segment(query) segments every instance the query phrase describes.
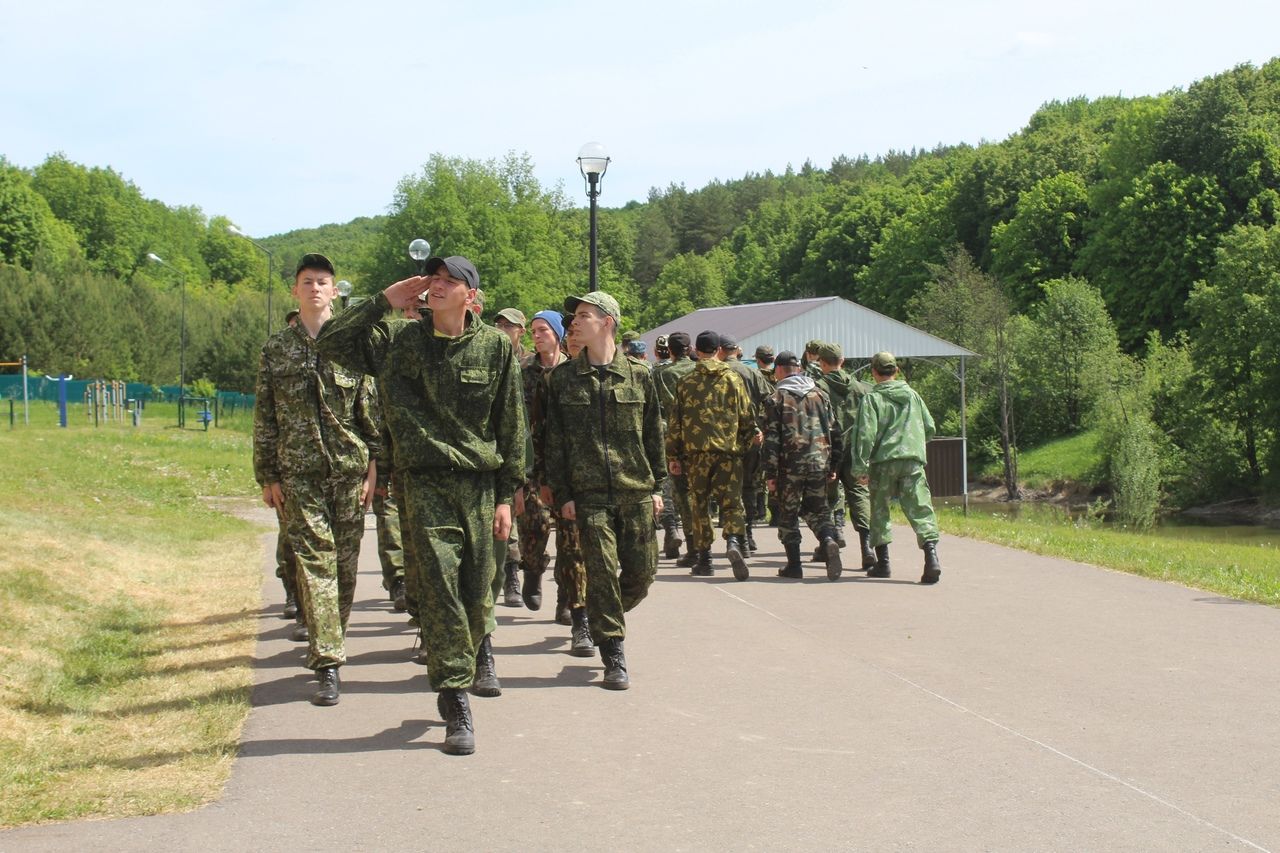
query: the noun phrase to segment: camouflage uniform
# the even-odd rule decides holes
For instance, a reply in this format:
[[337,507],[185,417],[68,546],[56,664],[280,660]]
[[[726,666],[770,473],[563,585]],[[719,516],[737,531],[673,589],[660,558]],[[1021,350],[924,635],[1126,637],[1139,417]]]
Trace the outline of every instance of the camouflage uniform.
[[890,501],[897,497],[921,547],[928,542],[937,542],[939,532],[925,475],[926,442],[935,435],[935,424],[927,407],[918,394],[904,381],[895,379],[877,383],[863,399],[858,419],[851,470],[854,476],[869,474],[871,498],[870,539],[873,547],[889,543],[893,538],[890,523]]
[[557,613],[563,606],[573,610],[587,605],[587,571],[582,552],[578,524],[558,519],[559,507],[547,507],[540,494],[543,485],[549,485],[545,470],[546,460],[547,398],[552,372],[569,363],[567,356],[560,354],[556,366],[548,370],[535,361],[524,367],[525,400],[528,406],[533,453],[533,461],[529,481],[525,491],[525,513],[522,517],[521,551],[522,569],[544,571],[548,562],[546,551],[553,514],[556,518],[556,554],[554,577],[557,587]]
[[587,349],[550,375],[545,424],[545,475],[558,507],[574,501],[587,575],[587,610],[594,642],[625,638],[625,614],[645,598],[656,574],[657,543],[653,525],[653,496],[665,478],[666,464],[657,395],[650,372],[626,357],[619,347],[612,361],[600,371],[589,362]]
[[[742,496],[748,540],[754,549],[754,541],[751,537],[751,526],[760,521],[758,502],[758,496],[764,489],[764,478],[761,463],[761,447],[750,443],[743,454],[743,479]],[[773,387],[759,370],[735,357],[726,362],[732,370],[742,378],[752,403],[753,416],[759,424],[764,402],[773,392]]]
[[[665,431],[668,428],[670,413],[678,383],[695,369],[696,363],[692,358],[686,356],[653,370],[653,374]],[[664,514],[670,511],[678,513],[680,523],[689,538],[689,547],[692,548],[692,534],[693,524],[686,476],[683,472],[678,475],[672,475],[668,478],[663,500],[669,495],[672,499],[669,507],[664,502]]]
[[827,494],[828,475],[836,470],[841,459],[839,433],[835,430],[828,396],[806,376],[793,376],[779,382],[779,389],[764,402],[764,441],[762,451],[762,465],[765,479],[776,481],[779,509],[778,529],[781,542],[799,544],[801,537],[798,522],[801,512],[810,530],[820,537],[832,533]]
[[278,527],[276,551],[276,576],[282,580],[283,585],[287,592],[291,592],[296,600],[297,594],[296,571],[296,559],[288,539],[288,528],[282,514],[277,514]]
[[[851,371],[841,368],[821,376],[816,382],[828,394],[835,417],[834,423],[841,436],[842,444],[851,447],[854,442],[853,434],[856,429],[860,402],[873,389],[870,385],[857,379]],[[869,530],[870,498],[868,487],[857,483],[851,472],[850,457],[846,455],[845,462],[838,470],[838,480],[829,486],[829,496],[832,506],[833,521],[838,532],[843,529],[846,516],[846,500],[855,528],[861,531]]]
[[307,667],[314,669],[345,663],[344,635],[354,595],[360,541],[364,530],[364,510],[359,498],[370,458],[380,454],[378,417],[371,381],[324,358],[302,325],[284,328],[270,337],[263,346],[257,378],[254,432],[254,469],[258,485],[280,484],[285,498],[284,515],[296,560],[298,593],[310,635]]
[[698,361],[695,369],[678,382],[669,414],[666,450],[668,457],[679,461],[687,481],[691,507],[691,527],[688,531],[696,551],[706,551],[715,539],[709,509],[710,500],[715,497],[721,508],[724,521],[723,536],[745,537],[745,515],[742,503],[742,456],[757,431],[748,393],[742,381],[724,362],[706,355]]
[[455,338],[436,335],[429,309],[420,321],[384,318],[391,308],[383,293],[350,309],[324,327],[318,342],[321,351],[350,369],[377,375],[387,390],[386,408],[397,480],[403,479],[402,528],[420,570],[421,622],[430,683],[434,689],[467,689],[474,681],[477,652],[493,619],[494,542],[492,528],[496,504],[510,504],[524,473],[524,419],[517,364],[508,336],[467,314],[463,333]]

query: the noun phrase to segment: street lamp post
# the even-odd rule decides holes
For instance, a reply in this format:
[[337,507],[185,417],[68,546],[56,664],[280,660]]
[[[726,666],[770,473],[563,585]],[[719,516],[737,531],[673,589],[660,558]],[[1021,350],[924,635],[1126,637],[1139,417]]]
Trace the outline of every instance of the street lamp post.
[[352,288],[352,284],[347,280],[341,280],[336,283],[336,289],[341,299],[341,304],[343,309],[347,309]]
[[266,331],[268,338],[271,334],[272,312],[272,295],[273,289],[272,285],[273,253],[265,247],[255,241],[237,227],[229,224],[226,229],[231,234],[241,237],[247,240],[258,249],[264,252],[268,258],[268,270],[266,284],[267,307],[266,326]]
[[411,258],[415,261],[417,268],[417,272],[419,276],[424,275],[426,261],[431,257],[431,246],[429,242],[422,238],[416,238],[408,245],[408,252]]
[[154,253],[148,253],[147,257],[149,261],[165,266],[178,275],[181,285],[180,334],[180,366],[179,389],[179,427],[184,426],[183,408],[185,395],[185,345],[186,341],[185,326],[185,308],[186,304],[185,291],[185,275],[175,267]]
[[589,291],[597,290],[598,263],[597,242],[597,199],[601,191],[602,179],[611,160],[602,144],[590,141],[581,147],[577,161],[586,183],[586,189],[590,207],[589,244]]

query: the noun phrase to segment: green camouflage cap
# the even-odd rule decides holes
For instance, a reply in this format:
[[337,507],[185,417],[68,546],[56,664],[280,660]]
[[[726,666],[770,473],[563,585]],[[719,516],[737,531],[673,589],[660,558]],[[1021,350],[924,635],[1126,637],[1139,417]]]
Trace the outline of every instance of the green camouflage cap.
[[812,339],[805,344],[805,352],[814,352],[824,343],[818,339]]
[[615,320],[615,324],[620,322],[620,307],[616,299],[603,291],[593,291],[578,297],[568,297],[563,304],[565,312],[572,315],[580,304],[585,303],[596,307]]
[[843,357],[842,347],[838,343],[826,342],[820,342],[814,351],[819,358],[829,363],[834,363],[840,361]]
[[628,330],[621,335],[621,342],[625,344],[638,340],[640,337],[640,332],[633,330]]
[[871,360],[871,367],[877,372],[883,374],[894,371],[897,367],[896,360],[893,354],[886,351],[875,353]]
[[524,314],[518,308],[507,308],[497,313],[495,320],[502,319],[513,325],[519,326],[523,328],[528,325]]

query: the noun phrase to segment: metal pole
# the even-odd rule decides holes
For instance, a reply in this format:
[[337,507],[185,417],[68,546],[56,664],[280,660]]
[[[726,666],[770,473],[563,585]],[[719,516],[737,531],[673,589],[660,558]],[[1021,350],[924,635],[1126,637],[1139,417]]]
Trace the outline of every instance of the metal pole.
[[272,295],[273,289],[272,285],[273,257],[272,253],[264,249],[268,256],[268,274],[266,283],[267,297],[267,316],[266,320],[267,336],[271,336],[272,318]]
[[590,206],[589,242],[590,246],[589,269],[589,291],[595,292],[598,288],[597,276],[598,272],[597,235],[597,198],[599,194],[598,175],[590,174],[588,191]]
[[24,411],[24,425],[29,426],[29,407],[28,384],[28,370],[27,357],[24,353],[22,357],[23,389]]
[[185,286],[185,276],[182,276],[180,331],[180,377],[179,400],[179,427],[183,426],[183,420],[182,416],[183,406],[182,401],[185,394],[185,312],[186,305]]
[[959,372],[960,390],[962,446],[962,470],[964,514],[968,516],[969,506],[967,451],[967,415],[966,392],[966,361],[964,356],[960,356],[960,368]]

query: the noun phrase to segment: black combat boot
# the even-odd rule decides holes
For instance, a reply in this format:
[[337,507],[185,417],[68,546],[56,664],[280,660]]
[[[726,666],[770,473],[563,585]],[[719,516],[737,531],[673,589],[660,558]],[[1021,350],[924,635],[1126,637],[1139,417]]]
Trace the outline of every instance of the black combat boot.
[[521,607],[523,603],[518,576],[519,562],[509,558],[504,565],[505,574],[503,592],[503,605],[510,607]]
[[837,541],[833,530],[823,530],[821,545],[824,550],[824,555],[828,580],[833,581],[838,580],[842,573],[841,546]]
[[924,569],[920,584],[935,584],[940,580],[941,568],[937,553],[937,540],[923,543],[924,557]]
[[687,552],[676,561],[676,566],[684,568],[692,568],[697,565],[698,559],[698,555],[694,548],[691,540],[685,542]]
[[530,611],[536,611],[540,609],[542,600],[542,576],[546,567],[546,559],[545,555],[535,568],[524,568],[523,573],[523,582],[521,593],[524,604]]
[[753,535],[753,526],[752,522],[747,522],[745,528],[746,532],[745,539],[746,553],[753,554],[757,553],[758,548]]
[[601,655],[604,666],[604,673],[603,686],[608,689],[617,690],[625,690],[629,688],[629,678],[627,672],[622,639],[616,637],[603,639],[600,644]]
[[281,618],[288,619],[294,619],[298,613],[298,608],[296,592],[294,586],[286,581],[282,581],[285,593],[285,600]]
[[295,618],[295,623],[290,638],[293,642],[309,642],[309,632],[301,611],[300,609]]
[[727,538],[727,555],[732,567],[733,574],[736,580],[743,581],[749,579],[749,570],[746,560],[746,546],[741,536],[732,535]]
[[491,635],[486,635],[482,641],[477,652],[476,659],[475,676],[473,681],[472,690],[476,695],[486,697],[495,697],[501,695],[501,688],[496,672],[495,663],[491,646]]
[[337,666],[326,666],[318,669],[317,673],[319,687],[311,699],[312,704],[319,706],[331,706],[339,703],[339,678]]
[[876,561],[875,565],[868,571],[867,576],[873,578],[889,578],[891,575],[888,544],[883,544],[875,547]]
[[800,545],[798,541],[783,543],[787,561],[784,567],[778,570],[778,578],[803,579],[803,570],[800,555]]
[[810,559],[811,562],[826,563],[826,550],[824,545],[820,538]]
[[466,691],[455,688],[444,688],[438,693],[437,708],[446,725],[446,735],[443,747],[445,753],[453,755],[471,755],[475,750],[474,729]]
[[590,633],[586,607],[572,608],[571,615],[572,622],[570,655],[580,657],[593,657],[595,652],[593,643]]
[[403,578],[396,578],[392,583],[390,594],[393,603],[393,607],[396,612],[405,612],[407,609],[407,594],[405,582]]
[[668,520],[665,524],[664,540],[663,545],[663,556],[668,559],[677,559],[680,555],[680,547],[683,543],[682,539],[677,535],[677,528],[674,520]]
[[871,569],[876,563],[876,556],[869,543],[870,536],[869,531],[860,529],[858,531],[860,543],[862,569],[865,571]]
[[696,576],[712,576],[714,572],[711,560],[711,553],[709,548],[698,551],[696,563],[690,573]]

